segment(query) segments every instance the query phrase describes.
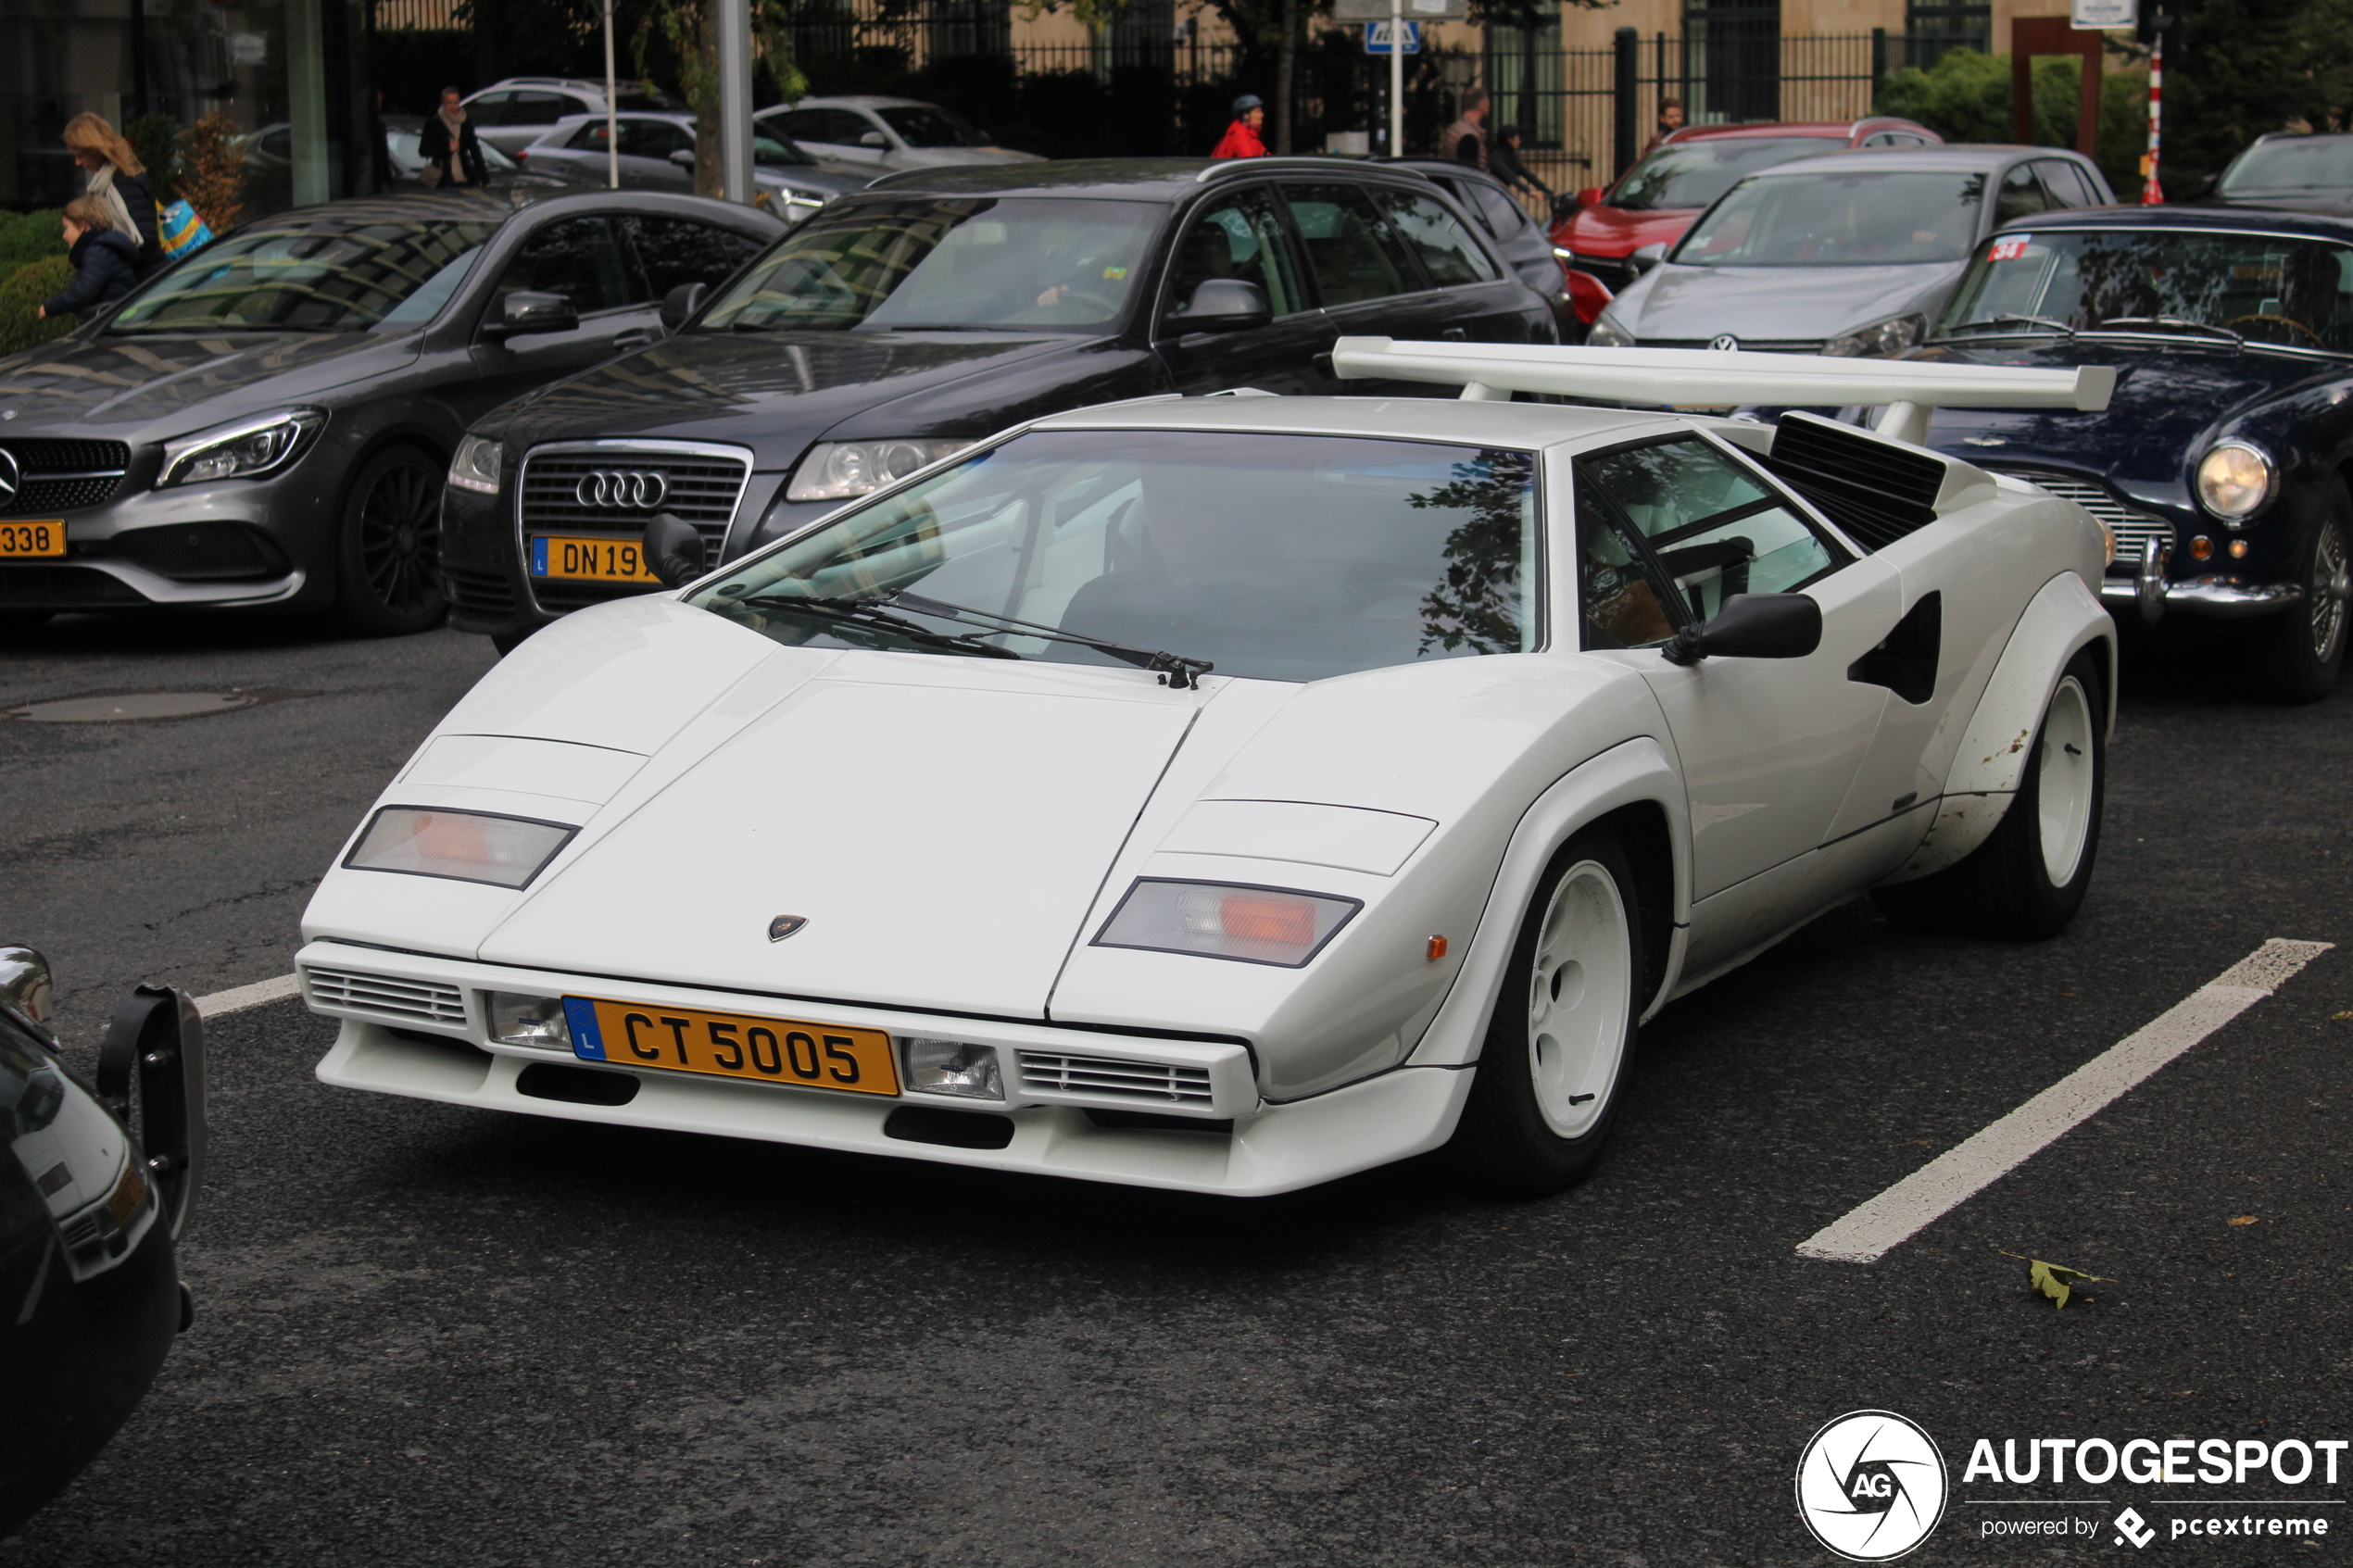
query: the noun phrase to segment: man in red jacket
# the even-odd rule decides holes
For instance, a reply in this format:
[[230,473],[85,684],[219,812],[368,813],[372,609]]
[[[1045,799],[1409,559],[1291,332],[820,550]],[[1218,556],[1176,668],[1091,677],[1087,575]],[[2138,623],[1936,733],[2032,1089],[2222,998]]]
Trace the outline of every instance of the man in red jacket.
[[1246,94],[1237,98],[1233,107],[1233,120],[1210,156],[1214,159],[1267,156],[1267,149],[1260,134],[1265,113],[1263,100],[1258,95]]

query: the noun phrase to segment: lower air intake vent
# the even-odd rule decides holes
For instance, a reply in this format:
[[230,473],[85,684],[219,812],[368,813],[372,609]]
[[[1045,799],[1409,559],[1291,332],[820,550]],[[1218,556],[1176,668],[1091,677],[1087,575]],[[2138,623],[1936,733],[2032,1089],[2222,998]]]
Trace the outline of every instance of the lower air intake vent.
[[316,1005],[446,1026],[462,1026],[466,1021],[462,995],[457,987],[437,983],[315,968],[305,971],[310,997]]
[[1026,1051],[1018,1052],[1022,1088],[1028,1091],[1096,1095],[1164,1103],[1211,1104],[1214,1097],[1207,1068],[1117,1058]]
[[1944,461],[1831,420],[1794,412],[1781,416],[1766,466],[1823,512],[1867,552],[1881,550],[1935,520],[1934,504],[1948,471]]

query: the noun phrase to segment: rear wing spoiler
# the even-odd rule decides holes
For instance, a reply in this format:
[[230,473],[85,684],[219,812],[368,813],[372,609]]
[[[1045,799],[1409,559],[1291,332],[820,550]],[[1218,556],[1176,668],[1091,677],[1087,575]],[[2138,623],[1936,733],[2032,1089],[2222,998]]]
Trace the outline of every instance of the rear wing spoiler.
[[1341,379],[1378,379],[1461,386],[1466,400],[1504,400],[1518,391],[1643,405],[1810,407],[1886,406],[1875,433],[1916,445],[1925,440],[1931,410],[1938,407],[2069,408],[2095,412],[2107,408],[2117,378],[2113,367],[2089,366],[2060,370],[1712,350],[1405,342],[1381,337],[1341,337],[1330,353],[1335,374]]

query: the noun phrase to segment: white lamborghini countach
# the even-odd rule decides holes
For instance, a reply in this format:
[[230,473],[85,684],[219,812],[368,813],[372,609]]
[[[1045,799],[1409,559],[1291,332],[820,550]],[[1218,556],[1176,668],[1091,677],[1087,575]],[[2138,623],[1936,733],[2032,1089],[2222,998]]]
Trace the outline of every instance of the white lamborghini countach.
[[[2108,374],[1692,353],[1397,344],[1343,340],[1343,374],[1462,386],[1462,398],[1214,396],[1110,405],[1035,420],[921,470],[714,574],[673,560],[673,590],[585,610],[534,636],[451,710],[361,821],[308,909],[298,970],[309,1006],[342,1022],[317,1075],[330,1085],[483,1108],[1229,1195],[1270,1195],[1442,1148],[1488,1190],[1541,1195],[1577,1179],[1608,1134],[1640,1020],[1867,891],[1895,918],[2031,938],[2056,933],[2078,909],[2094,866],[2115,687],[2103,527],[2076,505],[1903,440],[1937,403],[2099,408]],[[1774,427],[1656,408],[1705,402],[1886,406],[1877,432],[1793,412]],[[1513,391],[1612,399],[1618,408],[1512,401]]]

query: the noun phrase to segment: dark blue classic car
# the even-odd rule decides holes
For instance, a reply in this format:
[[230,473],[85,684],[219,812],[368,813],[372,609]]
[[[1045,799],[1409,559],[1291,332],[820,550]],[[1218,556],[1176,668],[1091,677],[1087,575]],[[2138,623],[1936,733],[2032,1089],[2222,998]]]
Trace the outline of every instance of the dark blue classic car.
[[2018,475],[2085,506],[2111,530],[2117,548],[2102,596],[2153,621],[2170,614],[2258,620],[2269,684],[2285,700],[2314,701],[2333,689],[2346,655],[2348,541],[2353,530],[2353,220],[2277,211],[2111,207],[2047,214],[1997,231],[1973,260],[1920,357],[2029,366],[2113,365],[2118,384],[2106,412],[1938,409],[1927,444],[1985,469]]

